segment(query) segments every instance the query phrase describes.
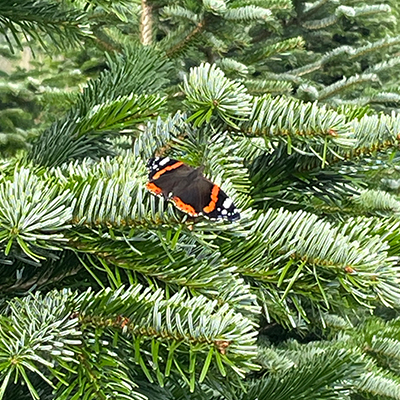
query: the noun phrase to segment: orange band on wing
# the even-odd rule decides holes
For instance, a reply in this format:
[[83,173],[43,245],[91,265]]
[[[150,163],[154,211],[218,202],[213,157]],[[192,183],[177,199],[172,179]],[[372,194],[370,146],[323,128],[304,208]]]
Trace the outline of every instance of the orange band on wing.
[[207,206],[203,208],[203,210],[205,213],[209,213],[215,210],[216,204],[218,200],[218,196],[220,189],[221,188],[217,185],[214,185],[211,194],[211,200],[210,202]]
[[198,214],[192,206],[183,202],[179,197],[174,196],[171,200],[172,200],[177,208],[186,213],[192,216],[197,216]]
[[158,179],[161,175],[168,171],[174,170],[184,164],[182,163],[184,162],[178,162],[174,164],[173,164],[162,169],[157,172],[152,178],[154,180]]
[[162,193],[162,189],[155,185],[154,183],[149,182],[146,184],[146,188],[151,192],[158,195]]

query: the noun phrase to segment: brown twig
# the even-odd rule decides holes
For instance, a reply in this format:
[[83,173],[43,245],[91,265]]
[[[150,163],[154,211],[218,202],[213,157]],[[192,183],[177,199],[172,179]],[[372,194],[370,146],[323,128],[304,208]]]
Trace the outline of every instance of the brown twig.
[[174,46],[166,52],[166,54],[169,58],[171,56],[185,46],[192,38],[198,34],[204,29],[205,25],[205,20],[201,20],[196,26],[181,42]]
[[142,12],[141,10],[140,29],[140,40],[143,45],[150,45],[152,42],[153,31],[152,28],[152,7],[147,0],[142,0],[141,3]]

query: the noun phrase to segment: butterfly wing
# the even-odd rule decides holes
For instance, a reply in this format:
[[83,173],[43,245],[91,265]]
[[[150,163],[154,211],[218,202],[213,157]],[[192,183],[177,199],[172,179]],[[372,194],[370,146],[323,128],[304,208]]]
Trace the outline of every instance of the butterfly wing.
[[171,197],[171,193],[174,193],[174,188],[194,169],[180,161],[167,157],[165,158],[153,158],[148,161],[147,165],[149,172],[148,177],[149,181],[146,185],[147,189],[154,194],[158,195],[162,195],[167,199]]
[[[194,216],[203,215],[210,219],[216,220],[219,219],[226,219],[230,221],[234,221],[240,219],[240,214],[234,205],[233,202],[220,187],[207,179],[199,173],[199,175],[193,179],[191,179],[184,184],[182,182],[176,186],[172,200],[178,208],[187,213]],[[188,204],[191,208],[187,207]]]
[[146,186],[149,191],[157,195],[162,195],[167,199],[173,202],[178,209],[194,217],[203,215],[211,219],[219,219],[223,218],[232,221],[239,219],[240,215],[232,201],[220,187],[207,179],[202,174],[202,168],[195,169],[187,165],[180,161],[167,157],[165,158],[154,158],[150,159],[147,165],[149,170],[149,181]]

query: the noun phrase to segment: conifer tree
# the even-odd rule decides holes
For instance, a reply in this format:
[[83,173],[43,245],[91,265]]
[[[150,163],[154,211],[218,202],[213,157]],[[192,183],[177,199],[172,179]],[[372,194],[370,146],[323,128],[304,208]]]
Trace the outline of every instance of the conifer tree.
[[[83,90],[72,90],[76,81],[62,94],[52,116],[43,116],[39,132],[23,151],[6,153],[0,164],[0,283],[2,304],[0,319],[0,399],[180,399],[251,400],[400,399],[399,279],[400,202],[396,195],[382,189],[382,176],[395,169],[400,129],[395,84],[397,63],[396,9],[377,1],[269,1],[132,2],[94,0],[69,2],[16,0],[10,8],[8,1],[0,0],[1,32],[10,49],[18,50],[26,33],[33,48],[70,45],[91,47],[81,64],[97,57],[98,76],[88,80]],[[240,209],[241,219],[232,223],[189,217],[161,198],[146,191],[147,160],[155,155],[178,159],[193,167],[204,166],[204,174],[223,189]],[[53,110],[49,100],[45,112]]]

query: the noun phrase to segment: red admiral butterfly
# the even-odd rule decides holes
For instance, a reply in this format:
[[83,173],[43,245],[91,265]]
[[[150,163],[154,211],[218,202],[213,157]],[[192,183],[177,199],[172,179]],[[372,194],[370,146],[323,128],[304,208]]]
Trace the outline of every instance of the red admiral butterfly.
[[196,169],[189,166],[180,161],[167,157],[163,158],[158,157],[149,159],[147,166],[149,173],[149,181],[145,186],[151,193],[162,196],[173,203],[180,210],[194,217],[203,215],[211,219],[217,219],[224,218],[230,221],[236,220],[240,218],[239,212],[235,207],[232,200],[221,190],[219,186],[206,179],[202,174],[202,167]]

